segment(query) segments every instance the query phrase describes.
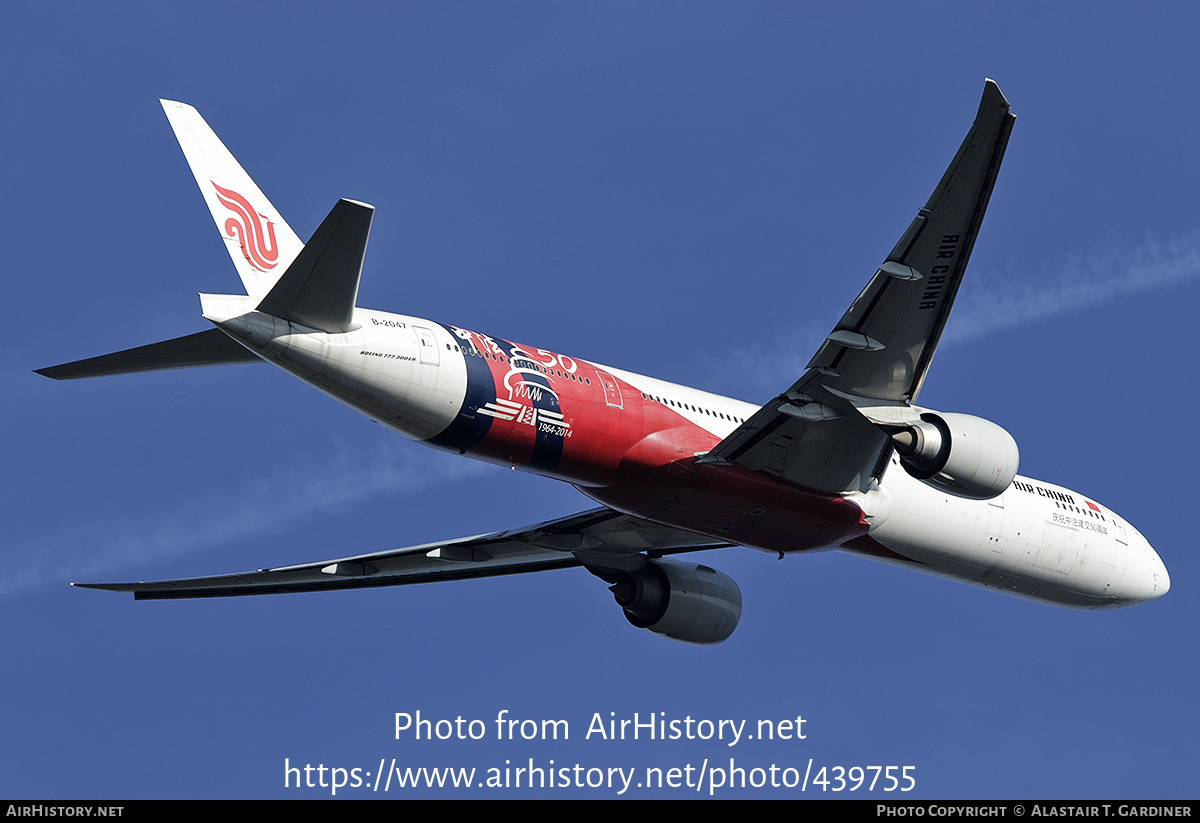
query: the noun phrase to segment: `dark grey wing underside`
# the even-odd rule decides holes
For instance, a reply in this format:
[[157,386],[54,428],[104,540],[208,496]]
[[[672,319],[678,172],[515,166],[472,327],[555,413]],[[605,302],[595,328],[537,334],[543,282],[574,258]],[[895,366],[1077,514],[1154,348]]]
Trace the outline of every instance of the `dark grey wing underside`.
[[771,401],[709,453],[706,461],[737,464],[775,475],[804,487],[833,493],[866,488],[890,453],[890,438],[856,411],[859,405],[909,404],[916,399],[945,326],[991,195],[1015,118],[997,84],[988,80],[972,127],[935,190],[886,259],[814,355],[805,374],[786,392]]
[[83,587],[133,593],[136,599],[171,599],[270,594],[380,587],[497,576],[583,566],[596,570],[628,568],[633,559],[721,547],[728,544],[631,517],[604,507],[525,528],[301,565],[251,571],[245,573],[152,582],[105,584],[72,584]]
[[812,359],[808,368],[827,372],[823,384],[840,391],[872,399],[915,402],[952,307],[992,193],[1015,118],[995,82],[987,81],[975,122],[935,190],[881,266]]

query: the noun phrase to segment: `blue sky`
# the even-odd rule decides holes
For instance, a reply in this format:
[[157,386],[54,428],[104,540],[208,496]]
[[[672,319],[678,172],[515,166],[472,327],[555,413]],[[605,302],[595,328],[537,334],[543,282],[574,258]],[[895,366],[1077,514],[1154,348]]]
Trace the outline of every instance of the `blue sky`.
[[[44,4],[13,9],[0,39],[8,309],[0,371],[3,460],[0,501],[0,796],[70,798],[329,796],[330,789],[284,788],[284,763],[376,771],[381,759],[412,767],[491,767],[678,768],[702,763],[760,767],[915,765],[916,797],[1195,797],[1197,562],[1186,526],[1197,449],[1188,416],[1196,401],[1194,316],[1200,299],[1200,165],[1194,6],[991,4],[434,4],[204,4],[203,11],[158,4]],[[161,604],[67,587],[68,580],[162,579],[308,561],[535,523],[589,506],[571,487],[442,455],[396,437],[269,367],[231,367],[56,384],[31,369],[205,329],[194,293],[236,291],[238,282],[156,98],[195,104],[301,236],[309,235],[339,196],[377,206],[359,304],[431,318],[760,403],[790,384],[930,193],[973,118],[985,76],[998,80],[1018,119],[958,306],[920,399],[925,406],[988,416],[1019,440],[1023,474],[1069,486],[1115,509],[1147,535],[1173,575],[1170,595],[1143,608],[1098,614],[1056,610],[838,554],[775,558],[736,548],[703,556],[739,583],[746,605],[737,633],[714,649],[677,645],[628,627],[602,584],[582,571],[375,591]],[[593,715],[806,722],[806,740],[740,742],[583,739]],[[396,741],[395,712],[435,719],[567,719],[569,741]],[[614,789],[432,790],[433,797],[615,797]],[[716,797],[801,796],[769,788],[716,791]],[[631,796],[696,797],[682,789],[630,789]]]

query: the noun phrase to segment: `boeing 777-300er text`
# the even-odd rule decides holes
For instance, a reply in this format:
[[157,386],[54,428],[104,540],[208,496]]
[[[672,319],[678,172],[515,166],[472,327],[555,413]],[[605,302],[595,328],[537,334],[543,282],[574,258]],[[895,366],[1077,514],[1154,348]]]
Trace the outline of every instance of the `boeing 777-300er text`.
[[267,361],[411,440],[568,482],[600,507],[525,528],[301,565],[229,575],[142,583],[85,585],[156,599],[299,592],[456,580],[581,566],[607,583],[631,624],[676,640],[706,645],[726,640],[738,624],[743,602],[736,583],[718,570],[667,556],[737,545],[779,554],[837,549],[1046,603],[1085,609],[1116,608],[1150,601],[1169,591],[1169,576],[1158,555],[1138,531],[1114,512],[1078,492],[1018,475],[1018,445],[1004,429],[982,418],[914,405],[955,299],[1005,152],[1014,118],[997,84],[987,81],[974,123],[935,190],[792,386],[762,407],[455,326],[355,306],[373,207],[343,198],[303,244],[194,108],[166,100],[162,104],[248,294],[200,296],[204,316],[215,328],[165,342],[40,370],[57,380],[215,364]]

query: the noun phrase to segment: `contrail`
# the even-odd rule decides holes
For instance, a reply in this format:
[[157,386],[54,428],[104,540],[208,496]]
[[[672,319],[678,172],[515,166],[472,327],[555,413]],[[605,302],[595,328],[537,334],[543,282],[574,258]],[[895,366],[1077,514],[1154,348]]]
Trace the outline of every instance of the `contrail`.
[[[1014,268],[1005,274],[986,271],[968,271],[940,345],[967,344],[1004,331],[1095,308],[1140,293],[1180,286],[1200,279],[1200,230],[1167,240],[1149,239],[1137,246],[1114,239],[1085,253],[1072,255],[1059,263],[1045,264],[1033,270]],[[758,341],[723,354],[724,369],[712,369],[712,357],[697,365],[700,374],[721,376],[724,384],[711,387],[757,403],[783,390],[803,374],[805,366],[838,318],[809,321],[765,335],[758,331]]]
[[300,524],[383,494],[415,494],[440,485],[482,475],[497,469],[474,461],[448,459],[445,454],[385,443],[372,449],[370,458],[340,451],[332,461],[287,464],[267,474],[181,500],[167,512],[150,517],[124,519],[118,524],[76,524],[27,540],[11,539],[12,548],[0,562],[0,600],[36,588],[63,585],[68,578],[77,581],[105,580],[114,573],[244,540]]
[[942,341],[956,344],[975,341],[995,333],[1098,307],[1124,297],[1183,284],[1200,278],[1200,230],[1166,241],[1149,239],[1140,245],[1130,247],[1116,240],[1082,255],[1075,255],[1058,265],[1044,265],[1032,276],[1015,271],[1003,276],[985,272],[975,281],[969,272]]

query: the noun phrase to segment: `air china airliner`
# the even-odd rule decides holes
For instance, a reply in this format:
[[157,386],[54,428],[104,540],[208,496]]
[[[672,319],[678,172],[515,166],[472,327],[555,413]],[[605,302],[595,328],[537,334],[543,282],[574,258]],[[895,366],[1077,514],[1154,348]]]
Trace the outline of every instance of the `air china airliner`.
[[739,621],[743,599],[735,582],[717,570],[675,556],[735,544],[778,555],[836,549],[1054,605],[1087,609],[1119,608],[1155,599],[1169,590],[1170,578],[1158,555],[1138,531],[1110,509],[1075,491],[1018,475],[1018,446],[1006,430],[980,417],[923,408],[915,404],[965,271],[1015,120],[997,84],[987,81],[974,123],[935,190],[792,386],[761,407],[461,327],[355,306],[373,207],[343,198],[303,244],[194,108],[171,100],[161,102],[246,290],[246,295],[201,295],[203,315],[215,328],[160,343],[40,370],[47,377],[66,379],[217,364],[267,361],[405,437],[451,452],[568,482],[598,505],[581,513],[523,528],[319,562],[229,575],[140,583],[79,585],[132,593],[139,599],[211,597],[388,586],[582,567],[607,583],[630,624],[679,641],[707,645],[728,639]]

